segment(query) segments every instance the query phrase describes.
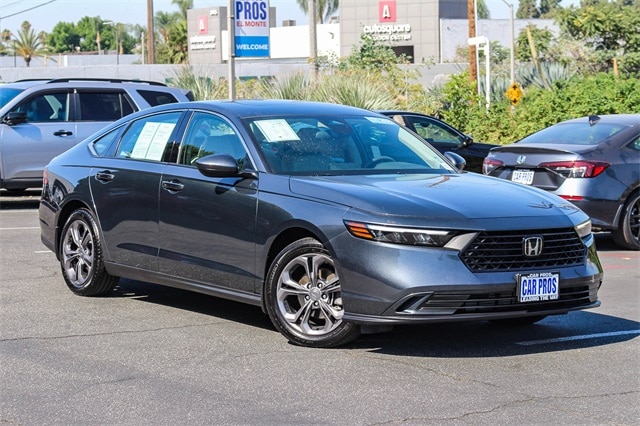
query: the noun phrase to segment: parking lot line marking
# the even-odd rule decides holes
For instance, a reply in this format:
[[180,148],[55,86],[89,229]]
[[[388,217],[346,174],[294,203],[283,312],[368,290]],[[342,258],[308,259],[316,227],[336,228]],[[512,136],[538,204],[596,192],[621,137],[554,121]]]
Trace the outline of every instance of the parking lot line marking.
[[524,346],[528,346],[551,343],[556,343],[569,341],[591,339],[598,338],[615,336],[636,334],[640,335],[640,329],[636,330],[631,330],[614,332],[602,333],[598,333],[586,335],[571,336],[567,337],[548,339],[535,340],[519,342],[516,342],[516,344]]
[[40,227],[13,227],[9,228],[0,228],[0,231],[7,230],[25,230],[36,229],[40,229]]

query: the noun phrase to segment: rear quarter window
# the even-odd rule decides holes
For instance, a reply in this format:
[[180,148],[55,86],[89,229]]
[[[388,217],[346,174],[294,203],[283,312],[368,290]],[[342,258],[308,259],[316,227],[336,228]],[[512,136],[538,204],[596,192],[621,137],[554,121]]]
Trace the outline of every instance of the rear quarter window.
[[149,90],[138,90],[138,92],[145,100],[151,107],[166,104],[179,102],[171,93]]

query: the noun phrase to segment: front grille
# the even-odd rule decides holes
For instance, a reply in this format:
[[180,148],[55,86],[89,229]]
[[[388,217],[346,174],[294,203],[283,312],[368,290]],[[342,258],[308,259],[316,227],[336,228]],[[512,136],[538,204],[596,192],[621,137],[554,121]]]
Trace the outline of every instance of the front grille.
[[[497,272],[501,271],[541,269],[579,265],[584,264],[587,248],[573,229],[566,229],[517,231],[481,232],[473,241],[460,255],[461,259],[469,269],[475,272]],[[543,250],[541,255],[536,257],[526,257],[523,252],[523,239],[533,236],[541,236],[543,240]]]

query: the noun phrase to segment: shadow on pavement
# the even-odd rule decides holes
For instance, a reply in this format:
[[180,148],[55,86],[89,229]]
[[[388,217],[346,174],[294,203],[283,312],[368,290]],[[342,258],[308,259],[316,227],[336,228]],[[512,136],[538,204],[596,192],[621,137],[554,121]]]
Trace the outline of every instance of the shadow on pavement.
[[39,204],[41,193],[41,189],[28,189],[24,191],[14,191],[0,190],[0,210],[19,209],[37,209]]
[[[632,320],[600,314],[595,311],[574,311],[566,315],[551,316],[535,324],[527,326],[509,326],[493,324],[486,321],[397,326],[390,332],[363,335],[351,344],[338,348],[344,350],[354,349],[389,355],[437,358],[463,358],[502,357],[572,350],[607,345],[635,339],[640,335],[640,323]],[[111,297],[127,297],[144,302],[159,304],[244,324],[253,327],[270,330],[277,334],[268,317],[257,307],[188,291],[136,281],[122,279]]]

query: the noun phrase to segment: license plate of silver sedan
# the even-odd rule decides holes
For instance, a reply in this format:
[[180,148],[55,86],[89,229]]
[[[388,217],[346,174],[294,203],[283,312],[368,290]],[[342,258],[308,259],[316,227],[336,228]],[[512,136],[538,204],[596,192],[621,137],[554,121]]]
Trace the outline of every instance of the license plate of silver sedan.
[[514,170],[512,176],[511,181],[527,185],[531,185],[533,183],[534,175],[534,171],[530,170]]
[[288,342],[306,347],[333,347],[350,344],[363,332],[388,331],[393,325],[456,321],[510,322],[524,327],[548,316],[599,307],[598,292],[604,279],[588,215],[568,201],[540,189],[459,170],[410,130],[375,112],[337,104],[278,100],[180,102],[156,107],[126,116],[52,160],[45,169],[39,211],[42,244],[55,253],[63,276],[58,285],[80,296],[95,297],[117,293],[120,278],[194,291],[204,298],[215,297],[258,306]]

